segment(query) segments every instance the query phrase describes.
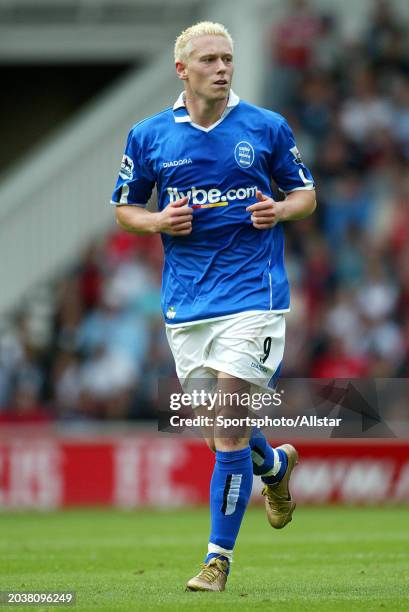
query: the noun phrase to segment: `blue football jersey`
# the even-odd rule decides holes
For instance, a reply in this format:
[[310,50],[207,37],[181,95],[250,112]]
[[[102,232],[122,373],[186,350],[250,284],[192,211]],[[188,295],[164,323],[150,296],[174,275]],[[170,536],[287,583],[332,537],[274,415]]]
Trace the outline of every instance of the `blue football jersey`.
[[156,183],[158,194],[158,209],[163,210],[170,202],[189,195],[189,204],[193,209],[193,227],[190,235],[179,237],[162,234],[164,250],[164,264],[162,284],[162,306],[166,324],[178,324],[225,316],[246,311],[286,312],[289,308],[289,288],[284,263],[284,241],[282,223],[266,230],[255,229],[245,208],[257,201],[256,190],[272,197],[272,181],[285,193],[301,189],[314,189],[313,176],[303,163],[290,128],[281,115],[242,101],[231,91],[225,112],[218,122],[207,128],[192,123],[181,94],[174,106],[135,125],[130,131],[111,203],[145,206]]

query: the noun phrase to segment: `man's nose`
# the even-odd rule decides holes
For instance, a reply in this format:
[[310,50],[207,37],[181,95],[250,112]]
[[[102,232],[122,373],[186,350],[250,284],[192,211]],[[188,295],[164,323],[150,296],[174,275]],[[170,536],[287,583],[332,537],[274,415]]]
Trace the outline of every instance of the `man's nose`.
[[226,67],[224,62],[220,57],[217,62],[217,72],[224,72],[226,71]]

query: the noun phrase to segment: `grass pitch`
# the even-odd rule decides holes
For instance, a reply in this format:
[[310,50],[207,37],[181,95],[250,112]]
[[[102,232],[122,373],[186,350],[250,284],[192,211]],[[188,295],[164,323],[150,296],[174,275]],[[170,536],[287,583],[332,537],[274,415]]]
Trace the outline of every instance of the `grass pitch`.
[[329,611],[409,610],[409,510],[405,508],[298,508],[291,524],[280,532],[269,528],[262,508],[251,508],[246,514],[238,540],[232,571],[224,593],[185,593],[183,584],[197,571],[206,549],[209,522],[207,509],[128,512],[107,510],[69,511],[43,514],[23,513],[1,515],[0,562],[0,590],[76,590],[78,602],[73,606],[29,606],[37,610],[92,610],[117,611],[229,610]]

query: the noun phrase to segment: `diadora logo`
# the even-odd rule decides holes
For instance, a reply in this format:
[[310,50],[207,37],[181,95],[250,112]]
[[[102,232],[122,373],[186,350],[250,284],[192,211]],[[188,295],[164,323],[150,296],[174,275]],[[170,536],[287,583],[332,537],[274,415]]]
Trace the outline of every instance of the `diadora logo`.
[[250,200],[256,198],[257,186],[235,188],[229,189],[224,195],[218,188],[204,189],[198,189],[193,186],[190,190],[182,191],[177,188],[171,187],[167,188],[170,198],[170,204],[175,201],[184,197],[189,197],[189,203],[192,208],[210,208],[223,206],[227,206],[231,202],[237,200]]
[[248,168],[252,166],[254,162],[255,155],[254,150],[252,146],[249,142],[245,141],[240,141],[236,146],[234,152],[235,159],[238,165],[243,168]]
[[193,163],[191,158],[183,158],[185,159],[181,159],[173,161],[167,162],[163,162],[162,167],[165,168],[180,166],[184,165],[191,164]]
[[266,367],[258,363],[253,361],[252,363],[251,361],[250,367],[260,371],[264,373],[267,373],[268,371]]

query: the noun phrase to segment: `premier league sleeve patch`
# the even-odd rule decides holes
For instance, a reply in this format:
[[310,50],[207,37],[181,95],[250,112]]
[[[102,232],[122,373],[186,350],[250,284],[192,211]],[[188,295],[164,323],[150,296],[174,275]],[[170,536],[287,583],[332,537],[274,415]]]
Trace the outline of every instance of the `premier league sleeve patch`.
[[303,161],[300,153],[297,147],[298,146],[293,146],[290,150],[294,157],[294,162],[299,165],[303,165]]
[[149,160],[145,161],[145,156],[141,151],[141,144],[135,134],[135,128],[132,128],[129,134],[119,170],[119,174],[111,200],[113,204],[145,206],[151,196],[154,185],[156,181],[156,177],[150,170],[150,164]]
[[133,161],[128,155],[124,154],[122,160],[120,169],[119,174],[123,179],[128,180],[132,180],[133,176],[134,163]]
[[272,156],[271,175],[280,190],[285,193],[301,189],[306,189],[310,190],[314,189],[314,180],[310,171],[305,165],[297,146],[291,129],[283,118],[280,122],[276,131],[274,142],[274,151]]

